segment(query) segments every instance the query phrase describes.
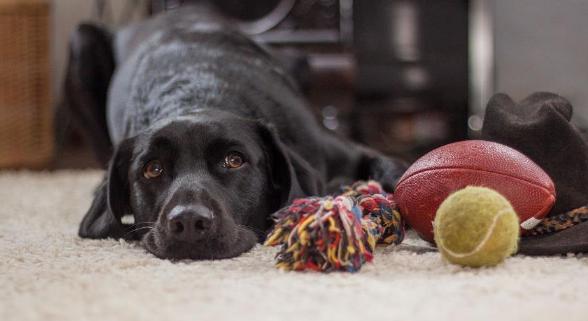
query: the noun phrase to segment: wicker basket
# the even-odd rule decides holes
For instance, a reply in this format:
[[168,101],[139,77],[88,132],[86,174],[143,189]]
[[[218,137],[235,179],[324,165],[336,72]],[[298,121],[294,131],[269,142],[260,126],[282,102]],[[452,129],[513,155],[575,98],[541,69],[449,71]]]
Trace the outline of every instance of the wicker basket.
[[50,91],[49,42],[49,5],[47,1],[23,0],[0,0],[0,167],[9,167],[13,168],[24,167],[42,168],[52,159],[53,151],[52,107]]

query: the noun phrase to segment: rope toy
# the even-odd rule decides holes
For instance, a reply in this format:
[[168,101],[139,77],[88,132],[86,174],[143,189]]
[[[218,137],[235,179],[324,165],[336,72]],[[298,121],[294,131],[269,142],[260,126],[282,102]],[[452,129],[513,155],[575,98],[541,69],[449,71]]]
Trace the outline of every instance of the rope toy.
[[313,197],[297,199],[290,205],[278,211],[274,216],[276,223],[274,228],[265,241],[266,246],[282,245],[276,256],[276,267],[283,270],[309,270],[326,272],[337,271],[355,272],[360,270],[363,264],[372,261],[376,244],[400,244],[404,238],[404,222],[392,198],[393,194],[386,193],[377,181],[359,181],[350,186],[344,187],[341,196]]

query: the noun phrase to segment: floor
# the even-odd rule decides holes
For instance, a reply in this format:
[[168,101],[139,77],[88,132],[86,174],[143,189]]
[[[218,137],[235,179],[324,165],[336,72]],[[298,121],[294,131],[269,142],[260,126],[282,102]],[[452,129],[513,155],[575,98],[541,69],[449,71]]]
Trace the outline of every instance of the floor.
[[396,248],[379,249],[374,263],[354,274],[337,273],[329,274],[282,272],[273,267],[274,249],[259,246],[250,252],[231,260],[171,263],[154,257],[135,244],[113,240],[83,240],[76,237],[77,226],[92,197],[92,191],[103,173],[96,170],[73,170],[48,173],[20,172],[0,172],[0,320],[235,320],[491,320],[588,320],[588,256],[536,258],[517,256],[494,268],[471,269],[450,265],[442,260],[439,255],[413,236]]

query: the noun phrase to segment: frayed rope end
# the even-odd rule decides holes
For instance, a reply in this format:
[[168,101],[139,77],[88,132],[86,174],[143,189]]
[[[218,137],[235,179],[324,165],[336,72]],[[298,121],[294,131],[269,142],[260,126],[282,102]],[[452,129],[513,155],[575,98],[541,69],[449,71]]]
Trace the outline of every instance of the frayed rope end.
[[400,244],[404,237],[404,223],[392,199],[392,195],[385,192],[379,183],[372,181],[360,181],[345,188],[340,196],[314,197],[298,199],[275,214],[276,223],[273,230],[266,239],[265,246],[282,246],[276,256],[276,267],[283,270],[293,270],[297,271],[308,270],[326,272],[337,271],[358,272],[364,263],[372,261],[376,244]]

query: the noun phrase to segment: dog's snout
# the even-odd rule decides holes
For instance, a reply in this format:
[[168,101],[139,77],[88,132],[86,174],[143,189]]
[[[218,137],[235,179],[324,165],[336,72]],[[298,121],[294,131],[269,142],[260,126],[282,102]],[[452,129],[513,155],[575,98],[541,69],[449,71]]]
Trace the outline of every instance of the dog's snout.
[[167,228],[169,236],[178,240],[189,242],[199,240],[206,236],[209,233],[213,223],[213,214],[211,210],[203,206],[175,206],[170,212],[168,216]]

